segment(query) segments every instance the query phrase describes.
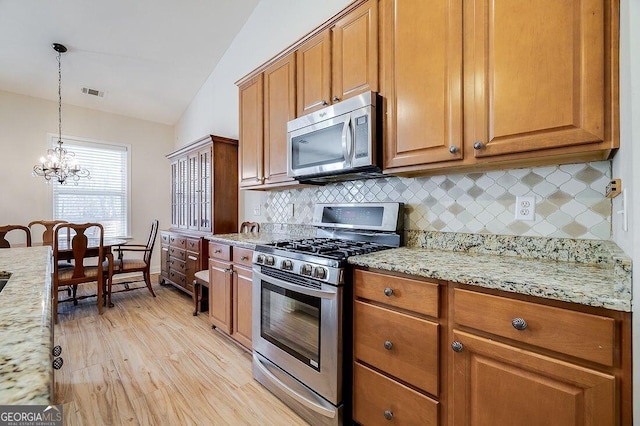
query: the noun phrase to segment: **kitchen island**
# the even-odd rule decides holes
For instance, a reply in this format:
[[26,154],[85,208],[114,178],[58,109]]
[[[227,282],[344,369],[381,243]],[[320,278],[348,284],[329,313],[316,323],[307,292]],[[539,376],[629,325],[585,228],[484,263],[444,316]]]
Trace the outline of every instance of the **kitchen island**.
[[53,403],[53,375],[51,351],[53,334],[51,294],[51,247],[45,246],[4,249],[0,250],[0,271],[8,271],[11,275],[5,287],[0,293],[0,366],[0,405],[32,405]]

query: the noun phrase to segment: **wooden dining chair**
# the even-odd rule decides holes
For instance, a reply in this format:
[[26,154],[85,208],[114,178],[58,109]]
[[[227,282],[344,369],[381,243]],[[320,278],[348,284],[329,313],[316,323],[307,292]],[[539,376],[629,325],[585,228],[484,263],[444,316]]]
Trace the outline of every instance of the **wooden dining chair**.
[[246,221],[242,223],[240,227],[240,233],[244,233],[251,232],[251,233],[260,231],[260,227],[259,223],[255,222],[250,222]]
[[[151,284],[150,273],[150,269],[151,259],[159,224],[158,220],[153,220],[148,240],[146,245],[138,244],[125,244],[111,247],[114,253],[113,268],[113,275],[129,273],[141,273],[148,289],[154,298],[156,296]],[[113,276],[108,281],[107,293],[109,306],[112,306],[111,301],[111,297]]]
[[36,220],[30,222],[28,225],[32,233],[34,227],[42,226],[44,229],[42,235],[42,245],[48,245],[53,247],[54,228],[58,225],[62,223],[69,223],[64,220]]
[[25,241],[27,247],[31,247],[31,233],[29,228],[25,226],[21,225],[7,225],[3,226],[0,226],[0,248],[11,248],[11,243],[7,240],[6,236],[9,232],[16,231],[23,231],[25,234]]
[[[107,258],[104,247],[103,240],[104,231],[102,225],[98,223],[87,223],[83,224],[63,223],[55,227],[53,241],[54,270],[53,275],[53,295],[53,302],[54,322],[58,323],[58,289],[63,286],[72,286],[74,302],[76,304],[76,290],[78,285],[96,283],[97,297],[97,302],[99,314],[103,314],[103,296],[105,288],[105,278],[108,279],[103,272],[103,260]],[[61,268],[60,261],[72,260],[73,267]],[[71,236],[68,245],[66,241],[66,236]]]

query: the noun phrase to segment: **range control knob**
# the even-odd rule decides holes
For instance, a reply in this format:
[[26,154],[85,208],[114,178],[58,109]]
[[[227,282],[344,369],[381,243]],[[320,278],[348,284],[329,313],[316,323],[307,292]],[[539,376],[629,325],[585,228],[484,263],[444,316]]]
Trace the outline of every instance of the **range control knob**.
[[256,259],[256,263],[263,264],[265,260],[265,256],[263,254],[259,254]]
[[281,269],[290,271],[293,269],[293,265],[291,260],[282,260],[280,267]]
[[303,264],[300,269],[300,272],[302,275],[311,276],[313,269],[312,265],[308,264]]
[[275,264],[275,260],[273,256],[267,256],[265,259],[264,264],[268,266],[274,266]]
[[314,276],[315,278],[323,280],[327,278],[327,271],[325,268],[321,267],[316,267],[314,270]]

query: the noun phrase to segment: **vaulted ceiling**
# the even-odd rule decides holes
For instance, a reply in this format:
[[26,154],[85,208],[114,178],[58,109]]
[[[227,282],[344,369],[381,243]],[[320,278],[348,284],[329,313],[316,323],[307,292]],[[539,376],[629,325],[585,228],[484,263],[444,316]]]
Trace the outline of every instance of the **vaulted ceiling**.
[[[55,42],[63,44],[69,49],[62,56],[62,93],[63,103],[169,124],[175,124],[225,52],[231,42],[253,11],[259,0],[115,0],[103,1],[71,0],[0,0],[0,90],[57,101],[57,54],[50,45]],[[103,97],[82,94],[82,87],[104,92]]]

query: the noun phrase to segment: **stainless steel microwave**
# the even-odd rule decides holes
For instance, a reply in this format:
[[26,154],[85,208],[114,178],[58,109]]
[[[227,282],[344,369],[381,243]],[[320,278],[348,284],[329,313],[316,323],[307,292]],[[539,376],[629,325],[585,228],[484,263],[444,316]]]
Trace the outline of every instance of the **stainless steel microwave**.
[[381,176],[379,143],[378,138],[381,119],[380,114],[382,103],[376,92],[367,92],[290,121],[287,125],[288,138],[287,153],[288,175],[302,182],[321,183],[332,181]]

